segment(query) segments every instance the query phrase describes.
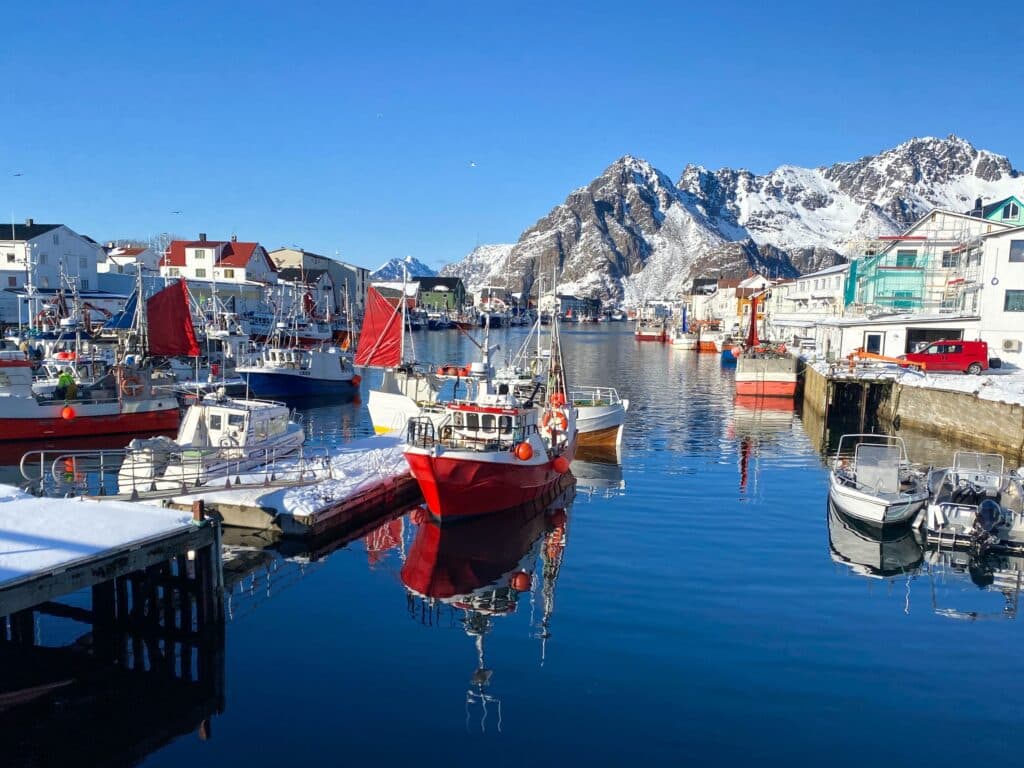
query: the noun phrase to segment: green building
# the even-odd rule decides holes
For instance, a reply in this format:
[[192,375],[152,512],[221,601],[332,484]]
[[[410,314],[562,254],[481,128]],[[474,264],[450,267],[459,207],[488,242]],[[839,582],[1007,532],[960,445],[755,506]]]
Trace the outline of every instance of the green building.
[[432,277],[418,276],[411,279],[418,281],[420,289],[418,305],[426,309],[458,311],[466,304],[466,291],[462,279],[458,277]]

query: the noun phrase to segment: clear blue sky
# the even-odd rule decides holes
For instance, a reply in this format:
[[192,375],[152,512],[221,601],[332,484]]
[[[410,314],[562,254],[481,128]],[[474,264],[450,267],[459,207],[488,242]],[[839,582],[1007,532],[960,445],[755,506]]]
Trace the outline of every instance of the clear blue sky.
[[0,124],[0,216],[61,222],[99,239],[167,233],[257,239],[269,248],[294,244],[368,266],[408,253],[434,266],[459,259],[478,242],[511,242],[574,188],[585,184],[623,153],[643,156],[675,179],[687,162],[767,171],[780,164],[821,165],[873,153],[915,136],[955,133],[1024,165],[1015,17],[1002,23],[992,14],[965,14],[963,3],[775,3],[521,3],[471,3],[96,3],[23,2],[6,5],[0,59],[4,116]]

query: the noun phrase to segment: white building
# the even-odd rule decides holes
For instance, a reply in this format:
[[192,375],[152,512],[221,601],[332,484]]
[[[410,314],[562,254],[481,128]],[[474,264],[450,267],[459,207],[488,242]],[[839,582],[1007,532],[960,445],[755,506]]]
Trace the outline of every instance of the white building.
[[811,347],[814,341],[813,327],[822,320],[838,317],[843,314],[845,285],[849,264],[842,264],[776,283],[771,289],[765,302],[765,331],[769,338],[797,346]]
[[334,287],[334,307],[343,309],[347,300],[354,316],[361,316],[365,307],[366,290],[370,283],[370,270],[332,258],[306,251],[300,248],[279,248],[268,253],[279,269],[295,268],[304,270],[308,273],[313,270],[324,270],[328,272]]
[[265,249],[258,242],[241,242],[233,235],[230,241],[209,241],[204,233],[200,233],[198,241],[172,241],[159,263],[160,276],[170,278],[183,277],[191,281],[215,281],[219,283],[229,283],[244,284],[248,283],[275,284],[277,280],[277,268]]
[[[0,322],[17,323],[19,319],[19,300],[16,292],[23,292],[30,282],[34,288],[56,290],[62,287],[61,274],[82,292],[94,291],[97,287],[97,263],[102,258],[103,250],[95,241],[60,224],[39,224],[28,218],[25,223],[0,227],[0,289]],[[27,317],[23,310],[21,319],[26,321]]]
[[278,270],[278,283],[282,290],[282,310],[287,316],[296,302],[300,302],[302,311],[310,311],[318,318],[337,317],[344,310],[336,305],[335,286],[328,270],[316,269],[283,268]]
[[151,248],[144,246],[116,246],[111,242],[104,249],[105,258],[98,263],[97,270],[99,274],[135,274],[140,265],[143,272],[152,274],[158,272],[160,256]]

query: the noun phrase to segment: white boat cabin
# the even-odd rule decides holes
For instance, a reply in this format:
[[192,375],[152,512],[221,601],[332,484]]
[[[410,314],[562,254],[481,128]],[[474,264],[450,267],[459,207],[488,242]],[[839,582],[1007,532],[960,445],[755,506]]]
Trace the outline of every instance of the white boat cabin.
[[187,411],[181,424],[175,442],[184,448],[194,449],[256,445],[273,441],[288,431],[290,420],[289,408],[283,404],[269,401],[248,400],[244,401],[228,400],[214,400],[200,402]]

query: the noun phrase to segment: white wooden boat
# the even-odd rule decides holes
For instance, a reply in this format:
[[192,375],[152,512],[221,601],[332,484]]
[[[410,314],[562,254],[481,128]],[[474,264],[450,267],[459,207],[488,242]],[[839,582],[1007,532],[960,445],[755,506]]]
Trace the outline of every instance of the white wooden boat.
[[829,498],[838,511],[850,518],[878,527],[909,523],[928,501],[928,491],[924,475],[911,468],[902,439],[883,435],[863,434],[842,435],[831,469],[829,489]]
[[289,407],[277,402],[209,397],[189,407],[175,438],[161,437],[131,440],[118,476],[120,493],[178,489],[183,486],[195,486],[226,477],[230,474],[264,466],[293,453],[301,447],[305,438],[304,426],[291,420]]

